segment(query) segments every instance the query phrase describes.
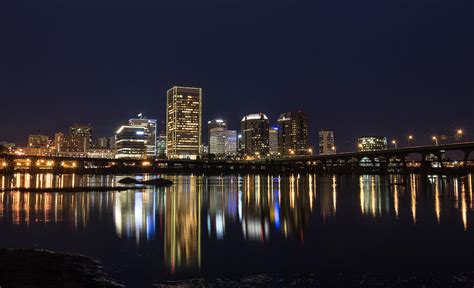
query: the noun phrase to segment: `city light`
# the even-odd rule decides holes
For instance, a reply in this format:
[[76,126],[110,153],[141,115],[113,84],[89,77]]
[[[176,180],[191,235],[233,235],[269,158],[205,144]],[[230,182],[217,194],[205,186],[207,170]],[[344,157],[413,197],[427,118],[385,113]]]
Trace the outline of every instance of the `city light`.
[[395,149],[397,149],[397,141],[396,140],[392,140],[392,144],[393,144]]
[[438,140],[437,136],[433,136],[432,139],[435,143],[436,145],[437,147],[438,145]]
[[463,135],[464,131],[461,129],[457,129],[456,134],[456,142],[459,142],[461,138]]
[[408,138],[408,146],[410,146],[411,142],[414,138],[413,135],[409,135]]

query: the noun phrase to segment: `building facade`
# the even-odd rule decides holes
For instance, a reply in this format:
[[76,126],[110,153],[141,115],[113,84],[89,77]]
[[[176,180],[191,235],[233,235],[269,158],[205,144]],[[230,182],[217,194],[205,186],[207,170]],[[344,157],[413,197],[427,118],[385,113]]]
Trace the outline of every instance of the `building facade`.
[[147,119],[142,116],[142,114],[139,114],[139,118],[129,120],[129,126],[132,126],[143,127],[145,132],[146,144],[145,142],[146,149],[146,153],[148,157],[153,157],[157,155],[156,138],[157,140],[157,120],[153,119]]
[[[211,130],[219,127],[227,129],[228,128],[227,121],[222,119],[215,119],[207,122],[207,143],[204,143],[210,147],[210,144]],[[211,153],[210,150],[209,153]]]
[[241,137],[239,142],[241,151],[241,153],[247,156],[267,156],[269,153],[269,122],[268,118],[265,114],[261,113],[251,114],[243,117],[241,121]]
[[278,147],[280,155],[305,155],[309,154],[308,139],[308,121],[306,115],[301,111],[296,112],[290,112],[281,114],[278,120]]
[[161,158],[165,158],[166,156],[166,134],[164,133],[162,133],[158,136],[157,141],[157,156],[159,156]]
[[358,151],[376,151],[387,150],[387,138],[382,136],[362,136],[364,137],[359,137],[357,141],[357,145]]
[[319,132],[319,154],[324,155],[336,154],[336,148],[335,144],[334,131],[322,130],[320,131]]
[[279,128],[277,127],[271,127],[269,130],[269,145],[270,155],[274,156],[278,155],[279,152],[278,147],[278,132]]
[[88,151],[90,150],[89,138],[77,135],[64,135],[60,138],[58,153],[65,156],[86,156]]
[[176,86],[167,91],[167,121],[166,125],[167,157],[177,159],[195,159],[200,155],[200,151],[202,134],[202,88],[180,87]]
[[140,126],[129,126],[124,125],[119,128],[116,132],[115,136],[116,140],[116,158],[127,158],[140,159],[146,157],[146,137],[145,128]]
[[70,127],[70,136],[72,136],[77,139],[77,138],[81,137],[86,138],[86,141],[81,141],[84,145],[83,149],[81,150],[87,152],[92,146],[93,142],[92,141],[93,129],[91,125],[74,124],[74,125]]
[[236,154],[237,150],[237,131],[233,130],[229,130],[225,128],[221,127],[216,127],[210,130],[210,138],[209,153],[217,156],[218,157],[228,156],[232,156]]
[[49,137],[45,135],[40,135],[37,134],[33,135],[29,135],[28,140],[28,148],[41,148],[45,149],[49,147]]

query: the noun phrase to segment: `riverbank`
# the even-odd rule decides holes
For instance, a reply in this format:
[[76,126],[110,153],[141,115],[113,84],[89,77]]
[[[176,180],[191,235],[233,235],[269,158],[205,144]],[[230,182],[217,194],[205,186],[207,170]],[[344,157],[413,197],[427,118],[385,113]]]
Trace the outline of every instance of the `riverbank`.
[[319,274],[299,275],[276,275],[266,274],[244,277],[237,279],[226,278],[196,279],[169,281],[164,281],[153,286],[156,288],[186,288],[191,287],[212,288],[263,287],[330,287],[341,288],[352,287],[371,288],[382,287],[386,288],[419,287],[442,288],[448,287],[453,288],[470,288],[474,287],[474,273],[388,273],[384,274],[374,273],[323,273]]
[[26,192],[37,193],[41,192],[45,193],[58,192],[116,192],[132,190],[142,190],[146,187],[136,186],[125,187],[119,186],[115,187],[101,186],[95,187],[74,187],[52,188],[25,188],[21,187],[0,189],[0,192]]
[[45,250],[0,249],[0,287],[4,288],[13,287],[100,287],[108,288],[125,287],[113,281],[103,270],[103,268],[98,260],[85,256],[57,253]]

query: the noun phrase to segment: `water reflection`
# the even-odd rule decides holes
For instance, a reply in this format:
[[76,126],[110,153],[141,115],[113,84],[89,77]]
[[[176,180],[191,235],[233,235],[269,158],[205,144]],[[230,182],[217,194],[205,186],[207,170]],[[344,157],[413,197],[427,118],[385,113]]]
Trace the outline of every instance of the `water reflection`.
[[[356,178],[327,175],[292,175],[288,177],[273,175],[217,176],[168,176],[176,183],[172,187],[137,191],[101,193],[36,193],[0,192],[0,223],[12,225],[43,225],[66,224],[72,231],[87,230],[92,221],[114,228],[116,237],[122,241],[132,241],[137,247],[149,241],[159,241],[163,251],[163,262],[168,271],[173,273],[183,270],[201,269],[202,261],[202,239],[225,241],[232,237],[264,246],[275,238],[293,240],[304,245],[310,222],[320,225],[335,223],[341,217],[357,217],[361,219],[382,219],[395,222],[407,221],[411,225],[422,225],[428,221],[440,225],[454,218],[461,231],[470,229],[469,221],[473,207],[472,176],[462,177],[431,176],[425,177],[417,175],[401,176],[362,175]],[[23,187],[50,187],[115,185],[118,177],[108,176],[90,176],[41,174],[35,175],[17,174],[12,177],[0,176],[0,188]],[[145,179],[158,176],[144,175]]]

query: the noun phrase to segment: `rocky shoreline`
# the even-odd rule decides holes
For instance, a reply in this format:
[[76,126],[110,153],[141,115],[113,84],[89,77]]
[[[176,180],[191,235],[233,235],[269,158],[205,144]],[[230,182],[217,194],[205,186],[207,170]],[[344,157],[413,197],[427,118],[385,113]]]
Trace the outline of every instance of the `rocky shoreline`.
[[470,288],[474,287],[474,273],[467,273],[327,273],[303,275],[282,275],[264,274],[239,278],[213,278],[209,279],[205,278],[183,280],[165,281],[155,284],[154,288],[189,288],[187,287],[216,288],[259,287],[327,287],[344,288],[348,287],[377,288],[400,288],[405,287],[448,288]]
[[85,256],[58,253],[45,250],[0,249],[0,287],[4,288],[15,287],[83,287],[102,287],[106,288],[125,287],[113,281],[103,270],[103,268],[98,260]]

